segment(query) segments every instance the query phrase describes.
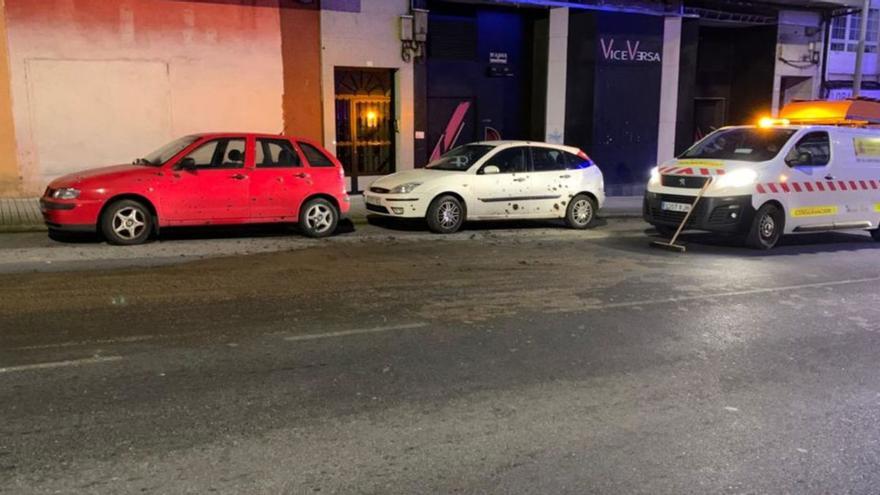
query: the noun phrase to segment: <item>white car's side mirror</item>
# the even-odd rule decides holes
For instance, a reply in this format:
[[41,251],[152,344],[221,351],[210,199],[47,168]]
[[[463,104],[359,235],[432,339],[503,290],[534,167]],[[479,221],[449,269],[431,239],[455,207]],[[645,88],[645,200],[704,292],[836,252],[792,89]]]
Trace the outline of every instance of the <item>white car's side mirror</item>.
[[488,165],[483,168],[482,171],[483,174],[496,174],[500,173],[500,171],[499,167],[492,165]]

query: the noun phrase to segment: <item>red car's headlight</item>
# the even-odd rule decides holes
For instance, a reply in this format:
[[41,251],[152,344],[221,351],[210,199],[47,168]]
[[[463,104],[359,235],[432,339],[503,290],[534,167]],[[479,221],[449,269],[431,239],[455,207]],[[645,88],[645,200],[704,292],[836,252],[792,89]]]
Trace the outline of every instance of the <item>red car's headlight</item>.
[[80,190],[73,188],[62,188],[55,190],[52,194],[52,198],[57,199],[77,199],[80,195]]

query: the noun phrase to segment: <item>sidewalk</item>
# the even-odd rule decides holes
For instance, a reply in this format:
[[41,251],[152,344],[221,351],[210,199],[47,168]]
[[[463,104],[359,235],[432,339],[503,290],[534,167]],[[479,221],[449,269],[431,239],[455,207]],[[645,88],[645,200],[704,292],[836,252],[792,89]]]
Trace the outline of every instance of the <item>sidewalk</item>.
[[0,198],[0,232],[14,232],[44,230],[45,228],[39,206],[39,198]]
[[[41,230],[45,229],[40,211],[38,198],[0,198],[0,232],[17,232]],[[600,216],[608,218],[627,217],[641,217],[642,196],[618,196],[607,198],[605,206],[600,212]],[[355,223],[366,223],[367,212],[362,195],[351,195],[351,209],[348,216]]]

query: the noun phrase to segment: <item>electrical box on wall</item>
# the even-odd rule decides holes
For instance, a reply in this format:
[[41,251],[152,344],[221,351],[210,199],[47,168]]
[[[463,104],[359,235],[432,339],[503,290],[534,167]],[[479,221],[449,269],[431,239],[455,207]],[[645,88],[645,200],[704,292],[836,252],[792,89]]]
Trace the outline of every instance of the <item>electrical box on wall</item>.
[[413,28],[412,30],[415,41],[420,42],[426,42],[428,30],[428,11],[420,9],[413,9]]
[[399,19],[400,19],[400,41],[413,41],[414,30],[413,28],[414,24],[414,20],[412,15],[401,15]]

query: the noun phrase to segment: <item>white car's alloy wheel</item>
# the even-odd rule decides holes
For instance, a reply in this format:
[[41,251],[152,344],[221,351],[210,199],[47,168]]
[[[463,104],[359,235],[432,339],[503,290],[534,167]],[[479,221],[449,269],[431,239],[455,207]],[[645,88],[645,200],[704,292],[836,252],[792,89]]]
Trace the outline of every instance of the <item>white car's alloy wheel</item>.
[[594,211],[591,203],[587,198],[583,198],[576,201],[573,205],[573,221],[579,225],[585,225],[589,224],[593,217]]
[[461,208],[455,202],[447,200],[441,204],[438,210],[438,221],[443,228],[449,229],[455,227],[459,222],[461,218]]

